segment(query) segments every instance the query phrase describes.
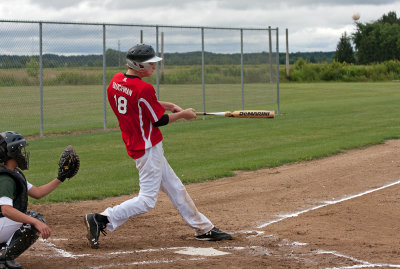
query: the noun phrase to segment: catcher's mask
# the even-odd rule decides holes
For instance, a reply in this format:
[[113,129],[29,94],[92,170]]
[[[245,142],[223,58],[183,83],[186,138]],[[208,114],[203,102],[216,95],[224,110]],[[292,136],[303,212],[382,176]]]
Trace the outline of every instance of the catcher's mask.
[[155,55],[155,52],[152,46],[144,44],[139,44],[129,49],[126,58],[128,67],[138,72],[146,72],[151,68],[150,63],[160,62],[163,59]]
[[5,164],[8,160],[13,159],[17,161],[18,167],[22,170],[27,170],[29,167],[29,151],[26,151],[27,142],[23,136],[17,132],[13,131],[6,131],[1,133],[0,134],[0,163]]

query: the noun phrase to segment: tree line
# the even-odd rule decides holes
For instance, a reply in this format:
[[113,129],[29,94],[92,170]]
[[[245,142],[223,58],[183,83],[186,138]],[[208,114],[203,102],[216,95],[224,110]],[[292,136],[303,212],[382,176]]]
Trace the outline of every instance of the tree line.
[[[103,67],[103,55],[80,55],[68,56],[52,54],[44,54],[42,59],[44,68],[77,67]],[[164,53],[164,61],[165,65],[173,66],[194,65],[201,65],[202,57],[202,53],[200,52],[174,53]],[[27,68],[38,65],[39,61],[39,56],[0,55],[0,68],[6,69],[13,68]],[[331,63],[335,52],[302,52],[290,53],[290,63],[293,64],[300,58],[312,63]],[[211,65],[239,65],[241,61],[241,57],[240,53],[228,54],[205,52],[205,63]],[[124,66],[126,53],[111,49],[106,50],[106,60],[107,66],[113,67]],[[269,57],[267,52],[261,52],[259,53],[247,53],[243,55],[243,60],[245,65],[253,65],[269,63]],[[285,64],[286,58],[285,52],[279,54],[279,64]],[[275,65],[276,59],[274,55],[272,60]]]

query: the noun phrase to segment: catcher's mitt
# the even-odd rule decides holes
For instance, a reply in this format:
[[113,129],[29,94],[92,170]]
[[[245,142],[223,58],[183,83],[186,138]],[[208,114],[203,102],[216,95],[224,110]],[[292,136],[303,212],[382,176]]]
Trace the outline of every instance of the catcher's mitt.
[[29,215],[29,216],[37,219],[44,223],[46,223],[46,222],[43,215],[38,212],[34,211],[27,211],[27,213],[25,214]]
[[80,167],[80,159],[78,155],[75,151],[72,145],[70,145],[66,147],[62,153],[59,161],[58,176],[57,178],[62,182],[67,178],[71,178],[76,175]]

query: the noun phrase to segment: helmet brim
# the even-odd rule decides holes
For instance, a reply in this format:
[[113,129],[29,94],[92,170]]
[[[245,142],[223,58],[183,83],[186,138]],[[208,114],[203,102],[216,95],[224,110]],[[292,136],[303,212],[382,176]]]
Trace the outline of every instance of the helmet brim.
[[162,58],[157,56],[155,56],[145,61],[141,62],[142,63],[151,63],[158,62],[162,60]]

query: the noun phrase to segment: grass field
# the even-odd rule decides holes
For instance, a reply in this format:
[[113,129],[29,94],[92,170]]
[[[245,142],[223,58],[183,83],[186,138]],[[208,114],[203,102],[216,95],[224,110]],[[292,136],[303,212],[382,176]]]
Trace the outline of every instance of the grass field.
[[[234,170],[249,170],[324,157],[347,149],[363,147],[400,137],[400,84],[396,82],[387,83],[323,83],[281,84],[281,114],[274,119],[263,120],[257,119],[210,118],[188,122],[182,121],[163,127],[165,155],[179,177],[186,183],[203,181],[233,175]],[[85,199],[95,199],[138,192],[138,176],[133,160],[128,157],[121,139],[119,129],[105,132],[84,133],[75,135],[55,136],[31,139],[29,149],[31,153],[31,169],[26,172],[27,180],[36,185],[44,184],[56,176],[57,162],[62,149],[69,144],[73,144],[81,157],[81,170],[75,179],[66,182],[52,194],[45,198],[40,202],[67,201]],[[184,107],[185,93],[171,93],[170,97]],[[14,114],[9,116],[15,122],[20,121]],[[88,113],[94,117],[96,113],[102,113],[101,110]],[[80,117],[71,119],[80,123]],[[24,134],[23,129],[16,130]],[[164,101],[169,99],[161,96]],[[85,109],[81,106],[75,109]]]
[[[44,134],[63,133],[80,130],[99,129],[104,128],[104,91],[102,85],[74,85],[72,86],[45,86],[43,90],[43,124]],[[0,126],[10,130],[17,130],[26,135],[35,135],[40,134],[40,119],[41,115],[39,86],[25,86],[23,87],[0,87],[0,96],[6,96],[0,100]],[[211,84],[206,86],[205,92],[206,108],[207,112],[241,109],[242,105],[240,84]],[[161,100],[167,100],[186,107],[192,107],[199,111],[203,111],[203,98],[202,85],[160,85],[159,94]],[[268,108],[273,109],[276,102],[276,84],[257,83],[259,84],[245,84],[244,102],[246,108],[253,108],[269,106]],[[108,129],[117,127],[117,122],[106,100],[106,120]]]

